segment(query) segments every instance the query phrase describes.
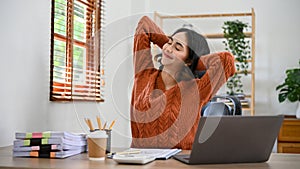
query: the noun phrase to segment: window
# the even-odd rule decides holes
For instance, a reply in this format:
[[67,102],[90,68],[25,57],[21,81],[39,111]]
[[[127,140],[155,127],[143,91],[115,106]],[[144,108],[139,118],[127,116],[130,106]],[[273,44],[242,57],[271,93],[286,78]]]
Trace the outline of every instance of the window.
[[52,0],[52,11],[51,34],[51,39],[50,88],[50,101],[103,101],[100,88],[104,86],[104,81],[100,78],[104,72],[100,65],[100,50],[101,24],[102,0]]

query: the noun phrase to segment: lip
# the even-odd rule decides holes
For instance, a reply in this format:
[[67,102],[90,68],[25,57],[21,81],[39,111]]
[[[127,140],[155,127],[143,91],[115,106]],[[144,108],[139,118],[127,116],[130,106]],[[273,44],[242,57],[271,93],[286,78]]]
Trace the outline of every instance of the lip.
[[171,55],[170,55],[165,52],[163,52],[163,54],[166,58],[170,59],[174,59],[175,58]]

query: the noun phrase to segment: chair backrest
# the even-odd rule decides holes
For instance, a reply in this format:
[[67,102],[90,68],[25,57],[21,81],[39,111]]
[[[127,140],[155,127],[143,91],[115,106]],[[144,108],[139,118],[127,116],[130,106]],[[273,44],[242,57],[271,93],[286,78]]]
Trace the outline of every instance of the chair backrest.
[[[237,97],[233,96],[221,96],[217,95],[213,97],[210,102],[209,102],[204,106],[203,107],[201,111],[201,116],[214,116],[233,115],[242,115],[242,108],[240,100]],[[221,99],[221,101],[218,101],[218,99]],[[231,105],[233,106],[230,106]]]

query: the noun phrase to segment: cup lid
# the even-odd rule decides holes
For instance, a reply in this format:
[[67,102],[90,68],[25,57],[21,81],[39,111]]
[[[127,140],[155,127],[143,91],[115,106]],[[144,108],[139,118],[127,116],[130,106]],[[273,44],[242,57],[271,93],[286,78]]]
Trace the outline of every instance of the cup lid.
[[98,138],[108,138],[108,136],[105,131],[101,130],[96,130],[98,131],[94,131],[87,135],[87,137]]

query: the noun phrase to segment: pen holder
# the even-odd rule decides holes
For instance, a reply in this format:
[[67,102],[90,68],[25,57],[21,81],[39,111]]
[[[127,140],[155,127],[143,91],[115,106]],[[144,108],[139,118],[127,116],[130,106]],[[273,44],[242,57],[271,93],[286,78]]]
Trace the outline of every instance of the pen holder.
[[107,141],[106,154],[111,152],[111,131],[113,130],[109,129],[104,129],[104,130],[108,136]]

